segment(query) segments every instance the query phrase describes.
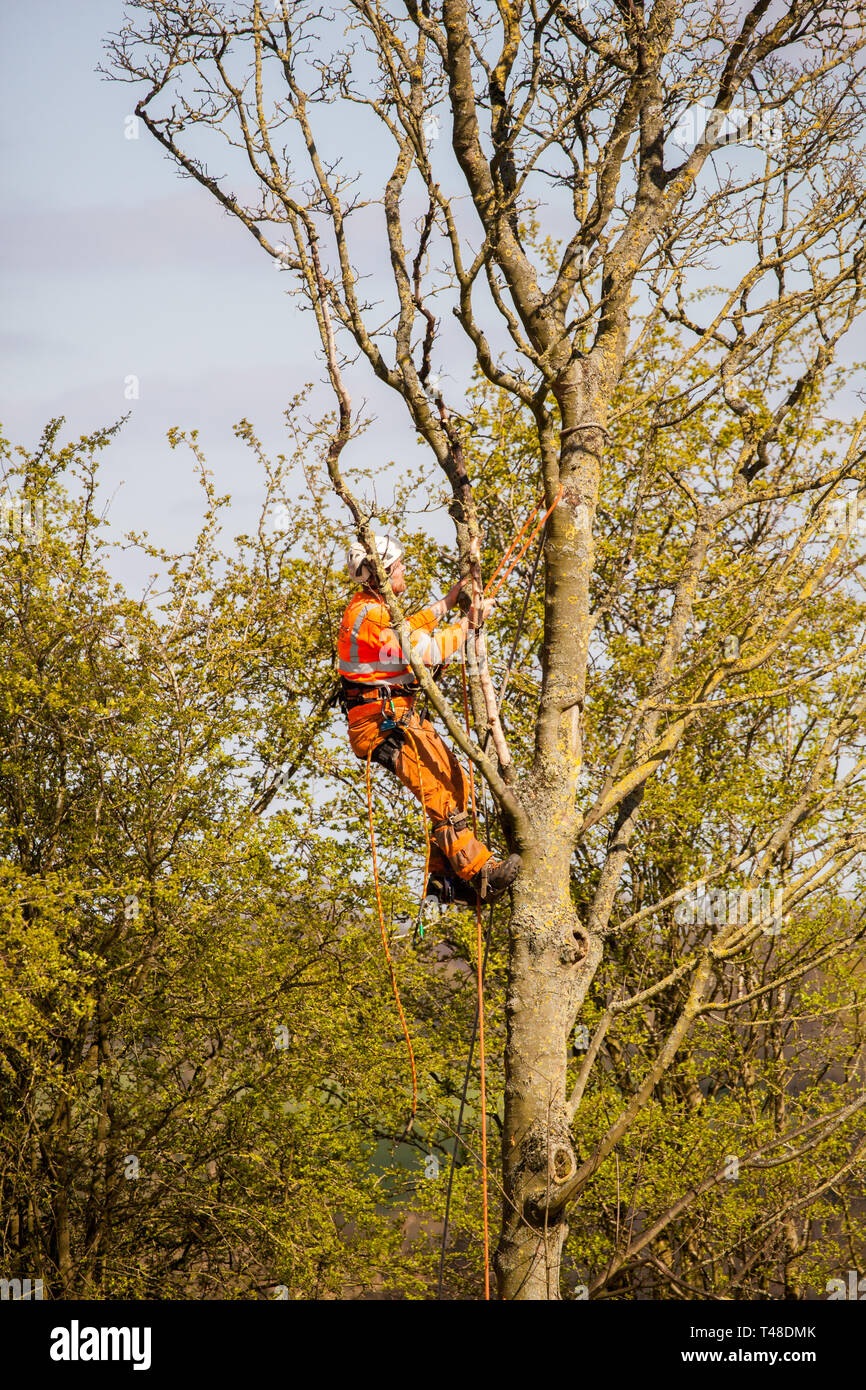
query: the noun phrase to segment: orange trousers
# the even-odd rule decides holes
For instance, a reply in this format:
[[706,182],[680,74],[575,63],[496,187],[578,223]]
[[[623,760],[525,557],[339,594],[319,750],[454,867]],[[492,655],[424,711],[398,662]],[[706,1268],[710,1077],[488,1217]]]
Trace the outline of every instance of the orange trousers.
[[[466,880],[474,876],[492,856],[473,834],[467,810],[469,797],[468,779],[453,752],[438,734],[429,720],[422,720],[413,712],[400,731],[402,741],[393,764],[394,773],[423,805],[431,822],[431,849],[430,872],[440,871],[448,865],[459,878]],[[366,760],[369,751],[376,748],[384,739],[381,727],[383,716],[381,704],[371,702],[349,710],[349,733],[351,747],[357,756]],[[411,698],[394,696],[393,706],[398,719],[413,707]],[[460,819],[462,813],[466,825],[454,827],[447,819],[450,815]]]

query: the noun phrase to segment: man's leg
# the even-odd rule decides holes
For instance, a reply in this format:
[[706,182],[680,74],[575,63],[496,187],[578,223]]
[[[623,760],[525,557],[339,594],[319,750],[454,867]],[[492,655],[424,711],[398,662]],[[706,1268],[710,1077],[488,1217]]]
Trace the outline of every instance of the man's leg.
[[467,809],[468,788],[465,777],[456,758],[428,721],[422,725],[414,715],[408,726],[400,732],[406,735],[392,765],[395,775],[422,802],[432,822],[431,833],[433,842],[458,877],[467,881],[480,871],[492,856],[474,835]]
[[[519,872],[521,861],[519,855],[513,854],[500,863],[486,849],[481,865],[476,857],[467,872],[465,866],[473,846],[480,846],[469,826],[468,808],[470,792],[469,782],[453,750],[437,736],[431,724],[426,723],[421,731],[429,731],[448,761],[449,774],[442,784],[444,789],[450,792],[458,807],[457,816],[466,825],[470,843],[466,846],[460,824],[455,825],[454,812],[444,827],[434,826],[434,837],[448,853],[452,869],[467,885],[455,892],[457,900],[473,902],[473,892],[479,892],[482,900],[492,902],[499,898],[514,881]],[[457,828],[460,832],[451,851],[449,838]]]
[[381,710],[375,708],[350,723],[350,744],[358,757],[365,758],[371,750],[375,761],[394,773],[423,804],[432,822],[431,839],[430,879],[440,876],[446,863],[451,873],[468,884],[458,896],[466,902],[477,885],[484,900],[495,901],[515,879],[520,867],[520,857],[513,854],[500,864],[478,840],[471,829],[467,811],[468,782],[456,757],[427,720],[423,724],[413,715],[408,725],[381,734]]

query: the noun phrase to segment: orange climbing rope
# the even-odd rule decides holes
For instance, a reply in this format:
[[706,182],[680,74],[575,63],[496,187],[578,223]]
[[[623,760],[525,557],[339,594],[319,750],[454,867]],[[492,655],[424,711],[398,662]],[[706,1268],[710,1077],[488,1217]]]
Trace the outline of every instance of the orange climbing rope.
[[533,529],[505,572],[494,586],[494,582],[503,567],[508,561],[534,517],[539,513],[543,497],[536,505],[509,545],[505,553],[487,583],[484,592],[488,598],[494,597],[523,557],[535,537],[541,530],[562,497],[564,484],[560,484],[557,494],[553,502]]
[[[482,1196],[484,1247],[484,1292],[485,1302],[490,1300],[490,1267],[489,1244],[487,1142],[486,1111],[486,1069],[484,1015],[483,969],[483,936],[480,894],[476,894],[476,955],[480,1093]],[[474,833],[477,840],[478,826],[473,762],[469,759],[469,784]],[[465,727],[468,736],[470,727],[465,652],[464,648],[462,656],[462,681]]]
[[410,1129],[417,1112],[417,1076],[414,1052],[401,1001],[393,964],[388,944],[384,918],[378,872],[373,815],[371,775],[372,746],[367,755],[366,764],[366,782],[369,826],[374,882],[381,937],[395,999],[400,1018],[410,1063],[412,1086],[412,1106],[410,1115],[406,1125],[406,1133]]
[[[476,895],[476,970],[479,1059],[483,1229],[484,1243],[484,1301],[490,1300],[490,1272],[486,1092],[486,1063],[484,1017],[484,961],[481,898]],[[373,873],[381,938],[410,1063],[412,1083],[412,1107],[406,1130],[410,1129],[417,1112],[417,1073],[414,1052],[400,996],[385,926],[378,871],[372,801],[371,766],[372,747],[366,758],[366,788]],[[495,597],[549,518],[562,496],[563,487],[561,483],[556,497],[519,548],[520,541],[539,512],[543,499],[539,501],[509,545],[484,590],[486,597]],[[431,855],[429,830],[423,792],[423,776],[418,746],[410,729],[402,726],[414,750],[418,771],[425,839],[425,862],[420,911],[422,912]],[[469,785],[474,834],[479,833],[473,762],[469,759]],[[465,647],[462,652],[462,676],[465,729],[468,737],[470,729]],[[495,583],[506,563],[508,567]],[[440,1297],[442,1271],[440,1262]]]
[[[478,1002],[483,1226],[484,1236],[484,1276],[485,1302],[490,1300],[490,1277],[486,1093],[486,1063],[484,1021],[483,967],[483,937],[480,896],[476,896],[476,977]],[[381,938],[410,1063],[412,1083],[412,1108],[406,1127],[407,1133],[417,1113],[417,1072],[413,1047],[401,1000],[385,926],[378,870],[372,800],[371,748],[368,752],[365,767],[369,832],[376,899]],[[426,885],[430,859],[430,839],[423,797],[423,775],[419,750],[411,730],[403,726],[414,750],[422,795],[422,809],[425,838],[425,853],[424,885]],[[477,837],[478,825],[473,764],[469,762],[469,784],[474,833]],[[464,715],[467,733],[469,729],[469,713],[465,658],[464,651],[462,665]],[[422,886],[422,910],[424,890]]]
[[[483,982],[484,962],[482,917],[480,895],[476,895],[476,952],[480,1101],[482,1190],[484,1252],[484,1301],[490,1300],[490,1275],[486,1093],[486,1067]],[[562,497],[564,485],[560,484],[556,497],[519,548],[520,541],[541,509],[543,498],[537,503],[511,542],[485,587],[485,596],[491,598],[496,595],[525,554],[535,537],[545,526],[549,517]],[[465,729],[468,737],[470,729],[465,646],[462,651],[462,683]],[[478,827],[474,772],[474,763],[469,759],[469,784],[474,833],[477,839]],[[496,584],[497,578],[505,565],[509,565]],[[441,1291],[441,1265],[440,1261],[440,1295]]]
[[425,838],[425,861],[420,902],[419,901],[418,933],[423,939],[423,909],[429,872],[431,853],[430,837],[424,793],[424,786],[421,759],[417,744],[411,729],[407,726],[403,726],[404,730],[411,742],[414,751],[421,795],[422,818]]

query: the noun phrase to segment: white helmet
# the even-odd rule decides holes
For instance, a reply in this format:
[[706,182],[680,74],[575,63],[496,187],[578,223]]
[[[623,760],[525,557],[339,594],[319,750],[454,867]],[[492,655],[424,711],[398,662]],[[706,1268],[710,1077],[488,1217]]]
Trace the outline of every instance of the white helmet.
[[[365,546],[359,542],[354,542],[347,553],[347,569],[351,580],[368,580],[373,577]],[[374,535],[374,540],[379,557],[387,574],[403,555],[403,548],[391,535]]]

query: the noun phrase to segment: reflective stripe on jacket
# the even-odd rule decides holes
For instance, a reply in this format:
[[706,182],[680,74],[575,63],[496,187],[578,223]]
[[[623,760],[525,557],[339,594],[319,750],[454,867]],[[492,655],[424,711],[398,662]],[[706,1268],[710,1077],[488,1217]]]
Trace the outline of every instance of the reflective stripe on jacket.
[[[416,680],[393,626],[387,608],[381,600],[368,589],[354,594],[344,613],[338,637],[338,671],[345,679],[363,684],[393,686],[412,683]],[[433,636],[437,620],[432,609],[428,608],[407,619],[410,630],[412,654],[429,666],[435,666],[449,659],[463,644],[463,631],[459,623],[448,626]]]

